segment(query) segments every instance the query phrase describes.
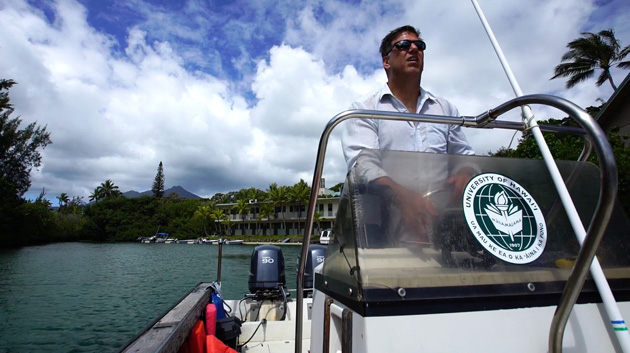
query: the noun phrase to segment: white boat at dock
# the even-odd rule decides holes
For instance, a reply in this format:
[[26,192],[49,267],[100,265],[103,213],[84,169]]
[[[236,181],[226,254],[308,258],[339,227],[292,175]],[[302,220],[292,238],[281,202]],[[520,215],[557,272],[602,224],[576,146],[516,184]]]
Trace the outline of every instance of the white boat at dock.
[[[555,161],[578,214],[588,231],[583,242],[575,239],[570,210],[560,198],[545,161],[393,151],[364,151],[378,154],[388,175],[405,187],[424,193],[438,211],[425,223],[428,240],[419,241],[400,226],[401,212],[390,190],[367,183],[356,168],[349,172],[328,247],[308,244],[312,232],[315,201],[309,204],[307,225],[298,266],[298,288],[294,293],[286,289],[282,248],[271,245],[256,246],[251,258],[248,294],[241,298],[223,298],[220,290],[222,242],[217,246],[219,263],[216,282],[199,284],[165,314],[159,317],[124,348],[123,352],[176,352],[184,346],[202,348],[208,344],[221,344],[242,352],[313,352],[458,352],[620,352],[628,333],[625,321],[609,317],[602,289],[594,275],[587,276],[596,251],[618,310],[625,317],[630,317],[630,224],[616,203],[616,171],[611,149],[596,123],[586,112],[566,100],[551,96],[521,96],[474,117],[444,117],[368,111],[343,112],[328,123],[321,138],[313,179],[311,201],[316,199],[330,133],[340,122],[352,118],[376,118],[462,125],[471,128],[525,130],[521,123],[496,120],[501,114],[524,105],[545,104],[558,108],[577,121],[583,128],[541,127],[544,132],[587,135],[600,160],[600,168],[586,162],[590,149],[577,161]],[[453,170],[470,165],[477,171],[462,194],[455,199],[438,170]]]

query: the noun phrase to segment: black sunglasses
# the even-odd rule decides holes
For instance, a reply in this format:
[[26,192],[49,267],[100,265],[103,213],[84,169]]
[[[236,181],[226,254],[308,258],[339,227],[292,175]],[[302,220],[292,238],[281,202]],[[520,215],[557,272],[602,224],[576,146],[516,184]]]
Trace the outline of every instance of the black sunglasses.
[[415,44],[418,49],[418,50],[423,51],[426,49],[426,44],[424,41],[420,40],[402,40],[393,44],[392,48],[386,53],[389,54],[393,48],[394,47],[395,47],[399,50],[408,50],[411,46],[411,44]]

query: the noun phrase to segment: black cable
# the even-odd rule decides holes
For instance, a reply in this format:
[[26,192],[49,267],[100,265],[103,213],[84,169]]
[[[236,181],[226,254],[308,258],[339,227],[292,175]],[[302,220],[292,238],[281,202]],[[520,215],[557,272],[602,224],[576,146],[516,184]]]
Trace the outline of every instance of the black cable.
[[238,345],[238,351],[240,351],[243,346],[244,346],[251,341],[252,337],[253,338],[260,327],[261,325],[266,324],[267,320],[263,318],[262,320],[256,328],[254,332],[247,341],[240,345]]
[[225,302],[227,301],[222,300],[223,305],[224,307],[224,311],[226,306],[229,310],[225,312],[229,314],[233,313],[232,312],[232,308]]
[[[262,306],[264,302],[264,301],[268,300],[266,298],[262,300],[259,306],[258,311],[256,317],[254,321],[258,321],[258,319],[260,315],[260,311],[262,310]],[[265,320],[267,319],[262,319]]]
[[238,303],[238,307],[239,315],[243,322],[247,321],[247,318],[243,316],[241,308],[241,303],[247,298],[242,298]]

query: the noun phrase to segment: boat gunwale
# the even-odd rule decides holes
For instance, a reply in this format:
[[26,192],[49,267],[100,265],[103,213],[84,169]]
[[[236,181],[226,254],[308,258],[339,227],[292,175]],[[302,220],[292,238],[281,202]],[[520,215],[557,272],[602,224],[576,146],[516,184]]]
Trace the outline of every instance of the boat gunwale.
[[[188,331],[192,328],[192,324],[188,329],[181,324],[188,321],[191,315],[199,317],[201,313],[194,313],[196,312],[195,308],[199,305],[200,302],[209,303],[210,297],[210,293],[209,289],[212,283],[204,282],[199,282],[189,291],[176,301],[167,309],[163,313],[146,325],[144,329],[134,337],[127,342],[119,351],[120,353],[125,352],[129,352],[133,345],[151,332],[155,328],[165,328],[159,325],[160,321],[164,319],[168,314],[174,311],[176,307],[186,300],[189,296],[203,289],[204,293],[190,310],[188,310],[182,319],[164,341],[158,346],[158,350],[156,352],[168,351],[166,346],[172,344],[172,337],[176,334],[183,330],[186,336],[188,335]],[[183,343],[183,339],[177,346],[178,348]]]

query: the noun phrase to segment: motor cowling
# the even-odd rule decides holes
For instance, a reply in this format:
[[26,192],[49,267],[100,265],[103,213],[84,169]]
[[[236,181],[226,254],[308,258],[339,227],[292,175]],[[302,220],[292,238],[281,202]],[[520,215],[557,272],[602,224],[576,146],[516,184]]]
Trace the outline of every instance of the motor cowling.
[[251,293],[263,292],[277,290],[286,286],[285,270],[284,257],[280,248],[272,245],[260,245],[255,248],[251,256],[250,271],[248,285]]
[[[314,285],[315,269],[318,265],[324,262],[327,250],[327,247],[322,245],[317,244],[313,244],[309,246],[307,254],[306,262],[306,266],[303,279],[303,287],[306,292],[311,291]],[[298,257],[297,263],[299,266],[299,255]]]

